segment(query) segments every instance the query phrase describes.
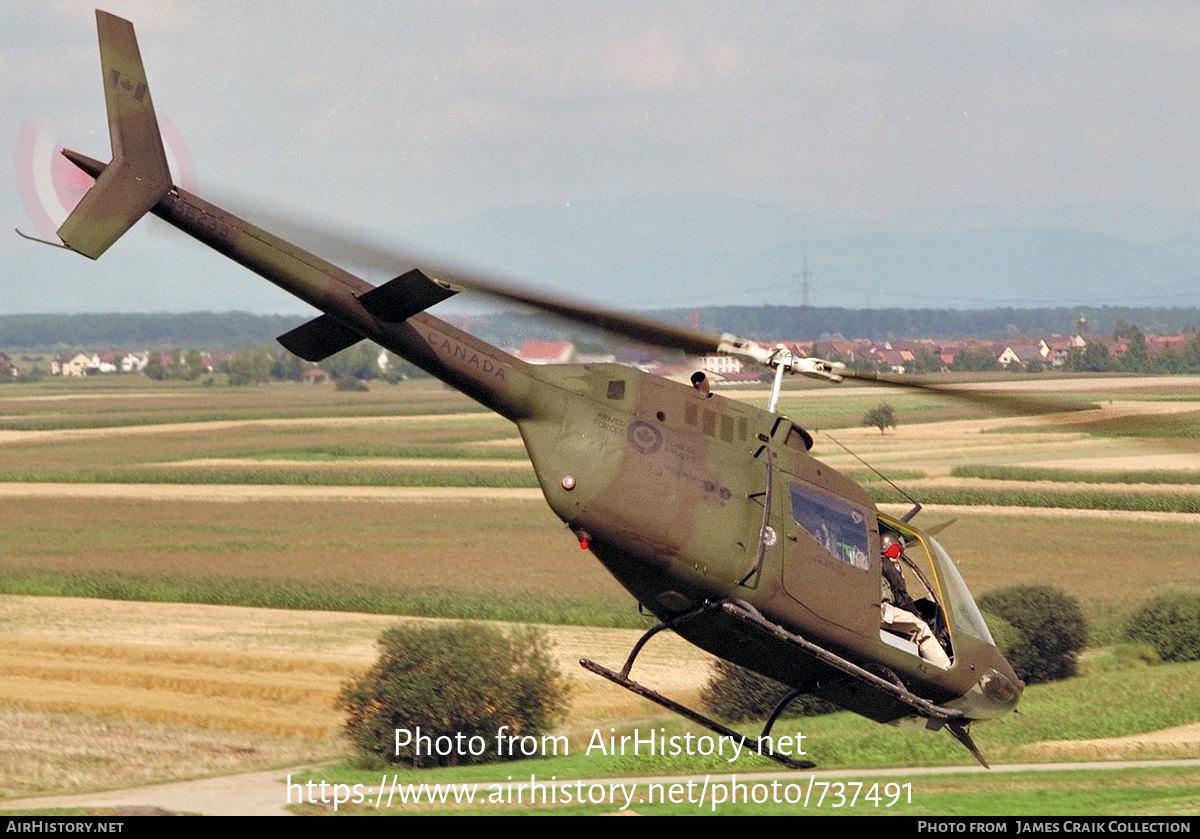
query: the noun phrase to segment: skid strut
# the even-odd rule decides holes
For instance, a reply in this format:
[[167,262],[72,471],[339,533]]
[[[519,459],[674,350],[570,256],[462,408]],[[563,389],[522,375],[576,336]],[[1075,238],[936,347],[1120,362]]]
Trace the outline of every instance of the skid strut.
[[632,692],[736,742],[740,742],[742,747],[794,769],[811,769],[817,764],[807,761],[798,761],[762,747],[762,739],[767,736],[780,712],[799,692],[792,692],[775,710],[759,738],[752,738],[731,729],[695,710],[673,700],[628,678],[635,659],[648,641],[661,630],[673,628],[705,613],[721,607],[721,603],[711,603],[667,621],[661,622],[646,632],[634,646],[622,669],[619,673],[587,659],[581,659],[580,664],[586,669],[611,681]]
[[762,747],[759,740],[739,733],[696,711],[625,677],[588,659],[583,659],[579,662],[583,667],[671,711],[687,718],[723,736],[728,737],[735,742],[740,742],[742,747],[794,769],[807,769],[815,767],[815,763],[795,760]]

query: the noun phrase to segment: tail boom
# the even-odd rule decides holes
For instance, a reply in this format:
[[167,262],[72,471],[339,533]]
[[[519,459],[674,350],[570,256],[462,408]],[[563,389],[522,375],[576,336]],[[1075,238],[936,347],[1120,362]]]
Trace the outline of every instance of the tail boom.
[[[451,287],[414,270],[378,287],[296,245],[282,239],[176,186],[150,209],[151,213],[326,314],[280,337],[285,346],[300,356],[316,360],[365,338],[374,341],[513,421],[527,414],[529,389],[533,386],[526,363],[422,311],[454,293]],[[64,151],[65,156],[86,172],[102,180],[109,167],[80,153]]]

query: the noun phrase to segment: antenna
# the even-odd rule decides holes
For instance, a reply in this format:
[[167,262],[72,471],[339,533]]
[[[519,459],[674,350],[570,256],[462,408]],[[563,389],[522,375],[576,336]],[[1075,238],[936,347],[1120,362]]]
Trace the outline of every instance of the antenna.
[[803,262],[803,271],[796,275],[801,281],[801,305],[808,308],[811,304],[812,282],[818,277],[807,269],[807,257],[805,256]]

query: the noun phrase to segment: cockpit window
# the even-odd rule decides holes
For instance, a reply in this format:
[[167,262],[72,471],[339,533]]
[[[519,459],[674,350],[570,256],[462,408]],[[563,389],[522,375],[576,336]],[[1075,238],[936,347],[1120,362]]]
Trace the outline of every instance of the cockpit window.
[[995,643],[976,605],[954,563],[939,543],[930,536],[925,536],[931,550],[935,572],[945,593],[944,606],[951,616],[951,621],[953,625],[990,644]]
[[933,537],[910,526],[906,527],[889,519],[880,525],[901,534],[907,543],[906,555],[915,561],[922,576],[921,582],[932,600],[936,602],[947,615],[950,626],[954,632],[962,631],[974,637],[994,645],[992,637],[966,585],[952,560],[944,549]]
[[861,511],[832,498],[819,494],[815,491],[797,484],[791,484],[791,493],[793,517],[796,523],[821,544],[833,557],[854,567],[865,570],[869,568],[867,519]]

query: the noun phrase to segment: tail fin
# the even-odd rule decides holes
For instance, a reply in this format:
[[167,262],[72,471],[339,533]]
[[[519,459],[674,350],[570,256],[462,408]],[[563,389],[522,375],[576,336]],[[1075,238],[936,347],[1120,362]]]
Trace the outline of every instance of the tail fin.
[[96,15],[113,161],[100,174],[96,182],[58,230],[58,235],[66,246],[93,259],[97,258],[171,190],[172,184],[162,141],[153,107],[133,26],[130,22],[97,9]]

